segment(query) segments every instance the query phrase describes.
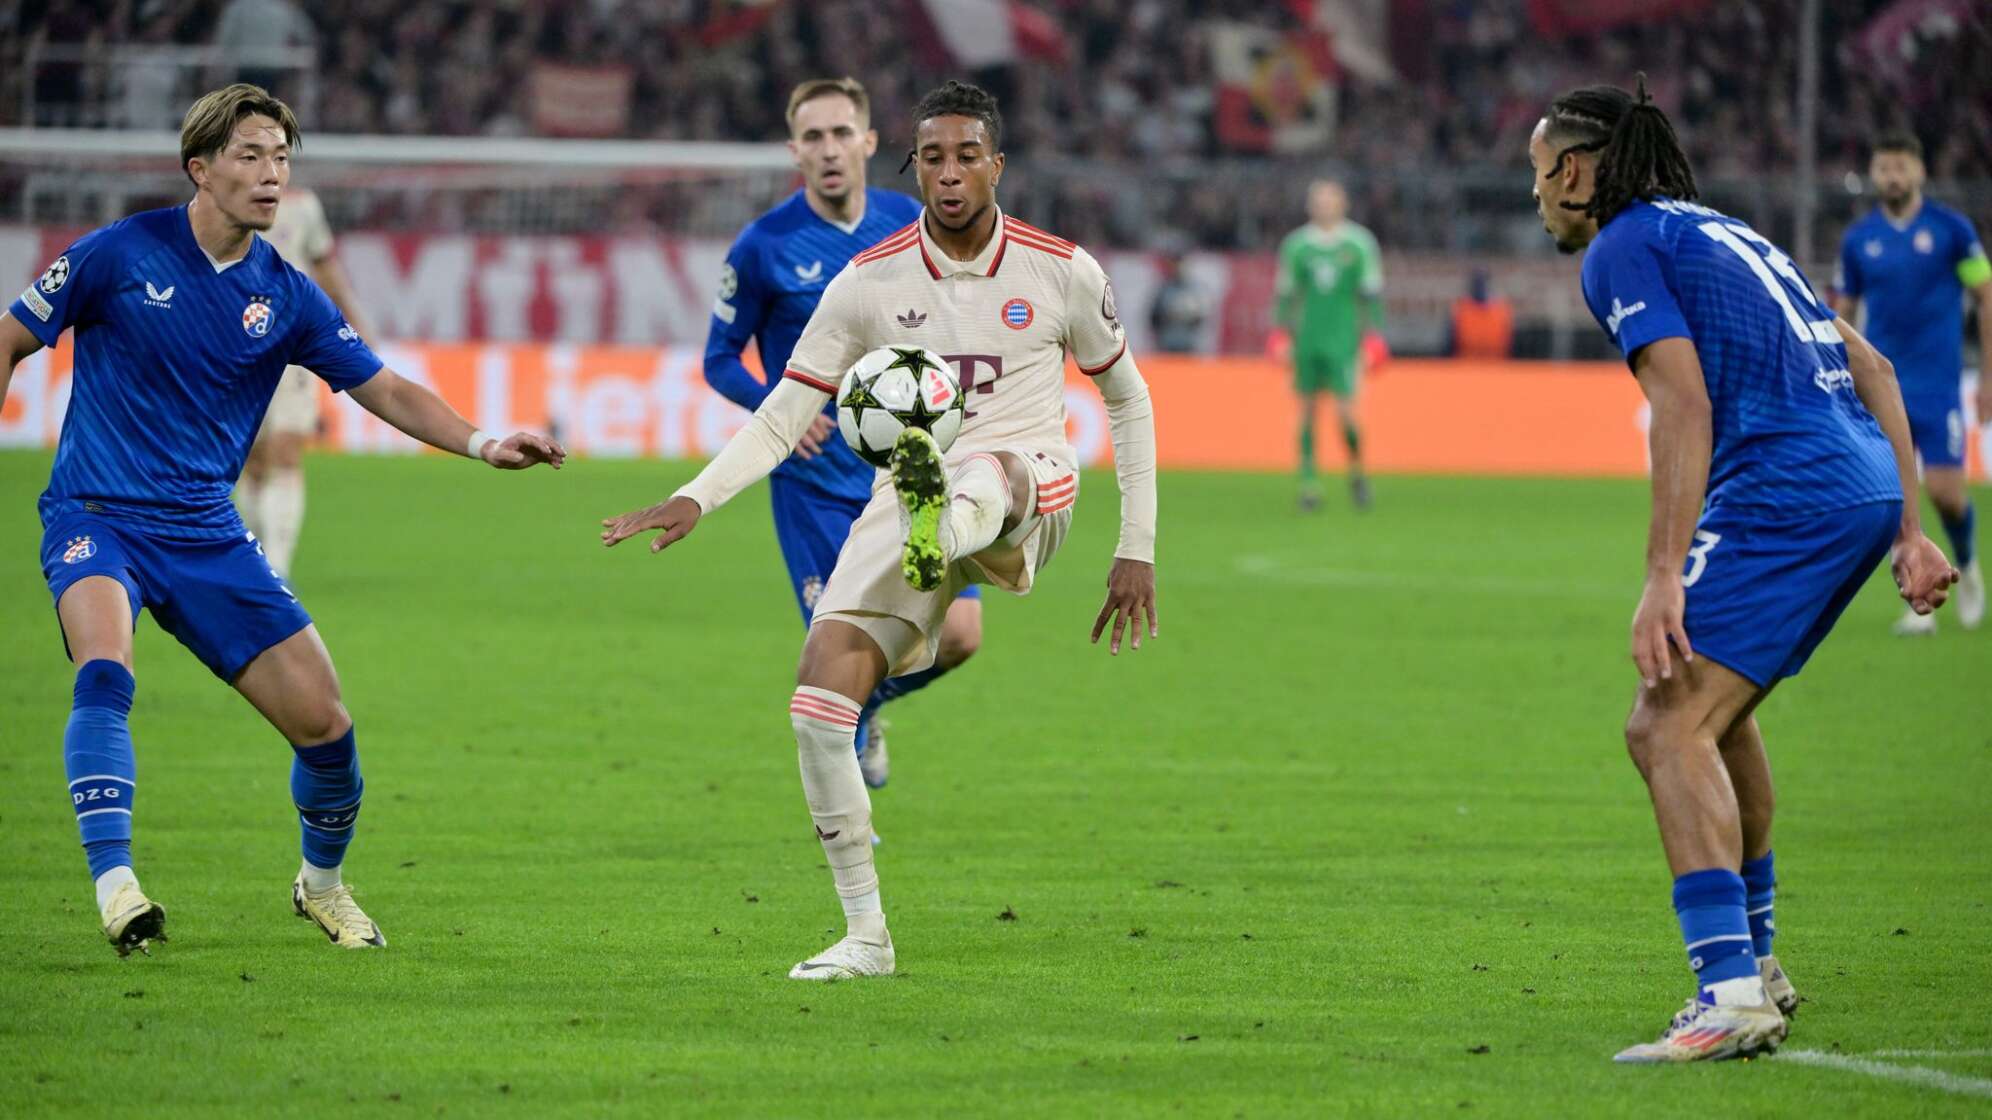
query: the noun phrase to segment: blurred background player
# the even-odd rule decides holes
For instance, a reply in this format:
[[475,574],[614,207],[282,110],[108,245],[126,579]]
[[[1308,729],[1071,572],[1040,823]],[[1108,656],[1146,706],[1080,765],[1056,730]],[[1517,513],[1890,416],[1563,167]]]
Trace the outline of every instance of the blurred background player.
[[1652,502],[1645,587],[1633,618],[1630,651],[1643,681],[1625,731],[1628,748],[1648,787],[1674,883],[1673,902],[1698,988],[1657,1041],[1620,1051],[1620,1062],[1678,1062],[1743,1057],[1776,1049],[1799,998],[1773,955],[1772,781],[1754,710],[1780,681],[1797,674],[1881,560],[1890,555],[1902,597],[1921,613],[1940,605],[1957,574],[1920,529],[1908,422],[1887,361],[1820,302],[1787,255],[1742,222],[1695,204],[1696,180],[1666,115],[1648,100],[1642,74],[1637,98],[1612,85],[1576,89],[1556,99],[1528,142],[1539,212],[1560,251],[1584,254],[1581,286],[1589,310],[1620,349],[1651,407]]
[[[1964,295],[1968,292],[1977,302],[1980,351],[1979,417],[1992,419],[1992,381],[1983,368],[1992,352],[1992,265],[1968,217],[1923,195],[1926,173],[1921,142],[1911,132],[1899,131],[1881,134],[1874,143],[1868,174],[1880,204],[1845,231],[1839,260],[1836,306],[1841,317],[1862,323],[1863,332],[1896,369],[1925,485],[1950,542],[1953,558],[1962,575],[1956,591],[1958,622],[1969,630],[1981,624],[1985,609],[1984,579],[1975,552],[1975,512],[1964,473],[1967,426],[1961,392]],[[1907,611],[1894,626],[1898,635],[1934,634],[1938,625],[1935,615]]]
[[[262,544],[273,568],[288,581],[305,510],[305,485],[301,459],[306,445],[316,435],[320,418],[317,379],[301,365],[286,368],[259,429],[236,491],[236,503],[246,526]],[[288,263],[315,280],[360,337],[370,337],[368,326],[358,308],[345,272],[336,256],[332,231],[319,198],[309,190],[287,191],[272,228],[262,234]]]
[[1324,179],[1312,183],[1308,197],[1309,223],[1292,232],[1282,243],[1276,289],[1278,294],[1277,323],[1289,332],[1301,413],[1299,448],[1302,509],[1315,510],[1320,503],[1315,454],[1315,425],[1319,394],[1325,391],[1334,398],[1348,456],[1351,497],[1357,509],[1368,509],[1372,497],[1361,459],[1361,437],[1357,412],[1363,361],[1363,343],[1366,330],[1381,330],[1383,279],[1379,244],[1369,230],[1347,218],[1348,198],[1340,182]]
[[[827,285],[855,256],[912,223],[921,211],[918,201],[895,192],[866,188],[867,160],[878,146],[864,86],[849,77],[804,81],[792,91],[786,112],[790,150],[805,185],[743,230],[728,252],[709,330],[703,374],[713,389],[750,411],[758,409],[780,378]],[[870,500],[878,472],[859,458],[837,434],[834,399],[805,431],[792,455],[772,472],[769,483],[776,533],[806,627],[853,524]],[[856,743],[865,782],[876,789],[889,778],[889,760],[878,710],[886,700],[919,689],[972,656],[981,639],[980,588],[969,585],[949,609],[939,652],[930,669],[884,681],[866,703]],[[756,379],[740,357],[750,338],[756,343],[764,375]]]

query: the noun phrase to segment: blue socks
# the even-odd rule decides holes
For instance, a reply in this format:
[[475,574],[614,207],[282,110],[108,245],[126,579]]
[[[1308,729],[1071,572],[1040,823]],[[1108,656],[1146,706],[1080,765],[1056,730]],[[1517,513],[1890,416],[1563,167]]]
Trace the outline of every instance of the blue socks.
[[1673,891],[1674,904],[1691,965],[1697,975],[1703,999],[1712,1002],[1707,989],[1720,982],[1758,976],[1749,919],[1746,915],[1747,890],[1743,877],[1728,869],[1708,869],[1686,873],[1675,880]]
[[353,834],[364,784],[358,766],[354,732],[351,727],[341,738],[319,746],[294,746],[295,756],[291,779],[292,796],[300,816],[303,859],[315,868],[330,869],[340,867]]
[[65,765],[81,839],[93,878],[115,867],[131,865],[132,809],[135,793],[135,756],[127,722],[136,689],[133,675],[115,660],[90,660],[77,669],[71,714],[64,735]]
[[1968,502],[1961,517],[1954,521],[1940,511],[1940,519],[1950,542],[1955,566],[1961,570],[1968,567],[1975,555],[1975,506]]
[[1759,959],[1771,956],[1775,929],[1773,910],[1775,892],[1774,853],[1768,852],[1761,858],[1744,862],[1742,866],[1742,877],[1746,887],[1746,909],[1753,946],[1753,955]]
[[868,732],[870,720],[886,702],[922,689],[949,671],[936,665],[913,673],[887,679],[879,684],[862,709],[855,741],[856,752],[862,756],[868,743]]

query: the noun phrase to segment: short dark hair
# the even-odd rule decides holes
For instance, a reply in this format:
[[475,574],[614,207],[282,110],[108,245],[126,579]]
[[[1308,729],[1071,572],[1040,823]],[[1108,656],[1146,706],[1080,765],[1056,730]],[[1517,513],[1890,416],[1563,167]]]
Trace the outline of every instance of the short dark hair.
[[261,87],[246,83],[236,83],[209,93],[197,100],[184,116],[181,134],[181,164],[183,172],[192,180],[187,164],[194,159],[212,160],[227,145],[240,121],[251,114],[270,117],[285,134],[286,142],[292,149],[301,146],[298,121],[290,108]]
[[1638,75],[1637,94],[1607,84],[1574,89],[1554,99],[1546,116],[1545,140],[1557,153],[1557,166],[1551,169],[1551,177],[1561,169],[1562,160],[1576,151],[1598,152],[1593,197],[1586,204],[1564,203],[1583,211],[1603,225],[1636,200],[1662,195],[1685,201],[1698,198],[1698,190],[1689,162],[1666,115],[1647,95],[1644,73]]
[[1924,148],[1918,136],[1913,132],[1906,129],[1891,129],[1877,134],[1871,143],[1871,155],[1878,155],[1882,153],[1901,153],[1910,155],[1920,160],[1924,157]]
[[964,116],[980,120],[987,130],[989,147],[995,151],[1001,151],[1002,119],[996,97],[978,86],[950,79],[921,98],[915,108],[913,122],[916,133],[919,125],[929,119],[941,116]]

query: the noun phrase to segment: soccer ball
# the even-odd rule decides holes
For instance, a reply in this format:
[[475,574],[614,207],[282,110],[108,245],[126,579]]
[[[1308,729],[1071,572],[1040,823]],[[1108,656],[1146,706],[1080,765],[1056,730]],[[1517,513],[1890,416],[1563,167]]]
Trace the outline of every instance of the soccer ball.
[[964,417],[964,396],[952,367],[936,353],[919,347],[884,347],[865,354],[845,373],[837,394],[839,430],[847,444],[865,461],[881,469],[889,468],[892,450],[900,433],[908,427],[920,427],[931,433],[941,451],[946,452],[959,433]]

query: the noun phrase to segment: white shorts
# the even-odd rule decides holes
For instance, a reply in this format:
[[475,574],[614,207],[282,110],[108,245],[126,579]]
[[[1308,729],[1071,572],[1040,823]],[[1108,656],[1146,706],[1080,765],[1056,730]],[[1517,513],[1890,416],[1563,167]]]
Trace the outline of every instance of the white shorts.
[[309,370],[299,366],[289,366],[284,371],[257,435],[258,441],[274,434],[295,434],[310,437],[317,433],[320,417],[317,379]]
[[[1067,536],[1077,493],[1077,475],[1070,463],[1039,451],[1012,451],[1029,464],[1036,483],[1035,508],[1016,527],[981,552],[951,565],[940,588],[920,593],[907,584],[901,567],[904,532],[898,499],[887,475],[881,473],[868,505],[855,522],[813,613],[812,623],[832,618],[859,627],[874,639],[886,655],[889,677],[918,671],[933,665],[948,608],[963,588],[984,583],[1022,596],[1029,593],[1038,571],[1048,564]],[[951,475],[963,464],[989,452],[970,452],[947,456]]]

